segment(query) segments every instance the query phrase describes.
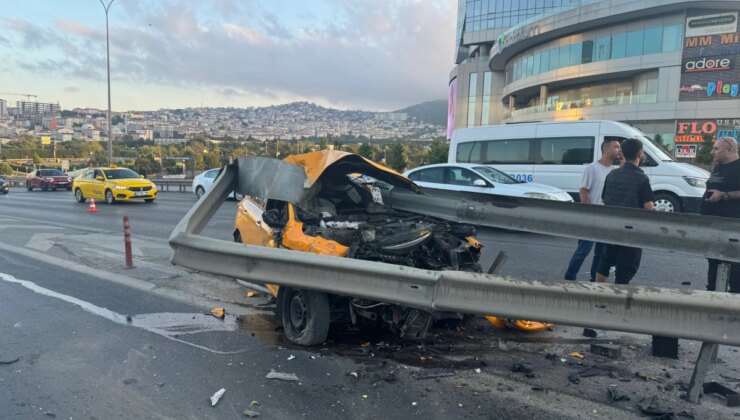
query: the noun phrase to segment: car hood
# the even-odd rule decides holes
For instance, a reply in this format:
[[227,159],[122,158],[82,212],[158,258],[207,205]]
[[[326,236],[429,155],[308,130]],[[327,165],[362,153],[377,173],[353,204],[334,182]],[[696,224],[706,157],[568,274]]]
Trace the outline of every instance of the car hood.
[[113,183],[117,185],[129,187],[144,187],[153,186],[153,183],[150,181],[142,179],[136,179],[132,178],[130,179],[124,179],[108,180],[107,182]]
[[420,193],[420,188],[412,181],[397,172],[351,153],[325,150],[318,152],[289,156],[283,161],[275,159],[260,157],[240,157],[238,161],[238,181],[235,190],[244,195],[273,199],[295,203],[299,203],[311,195],[311,190],[323,175],[329,177],[354,174],[366,175],[394,186]]

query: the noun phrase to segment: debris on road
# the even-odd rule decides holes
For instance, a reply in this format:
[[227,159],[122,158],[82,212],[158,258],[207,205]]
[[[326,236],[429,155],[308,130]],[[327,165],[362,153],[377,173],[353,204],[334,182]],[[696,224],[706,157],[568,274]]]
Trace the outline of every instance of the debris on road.
[[358,376],[357,372],[353,372],[355,371],[351,372],[347,375],[352,376],[355,378],[358,378]]
[[518,363],[514,363],[511,368],[510,370],[515,373],[520,372],[527,374],[532,373],[532,369],[523,365],[524,364]]
[[621,393],[616,385],[610,385],[607,389],[607,395],[609,399],[609,401],[614,402],[625,401],[629,401],[630,399],[631,398]]
[[740,394],[729,388],[717,382],[712,381],[703,384],[703,392],[706,394],[717,394],[725,397],[727,407],[733,407],[740,406]]
[[615,359],[621,358],[622,354],[620,346],[607,344],[594,343],[590,345],[590,349],[591,353],[610,358]]
[[287,381],[299,381],[299,379],[296,375],[292,373],[288,373],[278,372],[272,369],[269,372],[266,376],[267,379],[275,379]]
[[655,417],[660,417],[671,418],[675,415],[675,410],[669,408],[662,405],[657,396],[653,396],[649,397],[646,397],[641,400],[635,406],[644,414]]
[[243,415],[252,418],[261,416],[259,412],[247,409],[246,408],[243,412]]
[[568,355],[570,356],[579,359],[584,359],[585,357],[582,353],[578,352],[572,352]]
[[209,314],[214,316],[218,318],[223,320],[225,316],[225,311],[223,308],[219,307],[220,308],[215,308],[211,310]]
[[216,405],[224,394],[225,392],[225,388],[222,388],[219,390],[210,397],[211,405],[212,407]]
[[136,379],[130,378],[122,381],[124,385],[129,385],[138,383],[138,380]]
[[21,357],[6,361],[0,360],[0,365],[10,365],[15,363],[19,361],[21,359],[19,358]]
[[295,360],[295,356],[294,355],[290,355],[287,359],[289,361],[293,360],[294,358]]
[[425,379],[430,379],[437,378],[454,376],[455,374],[454,370],[450,369],[442,368],[432,368],[430,369],[425,369],[412,373],[413,377],[418,380]]

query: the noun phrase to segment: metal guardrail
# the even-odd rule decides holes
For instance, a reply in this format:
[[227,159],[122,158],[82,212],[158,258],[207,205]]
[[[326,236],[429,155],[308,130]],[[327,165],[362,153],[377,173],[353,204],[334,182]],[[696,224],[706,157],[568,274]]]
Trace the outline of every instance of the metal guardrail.
[[[679,337],[740,346],[740,297],[725,293],[577,282],[559,282],[551,283],[453,271],[432,271],[381,263],[333,257],[247,245],[197,236],[226,197],[237,185],[239,168],[231,164],[221,174],[207,194],[197,202],[175,228],[169,240],[174,251],[172,262],[189,268],[257,283],[271,283],[364,298],[429,310],[454,311],[550,321],[568,325],[586,326],[611,330]],[[493,215],[493,210],[481,203],[465,202],[458,219],[471,223],[480,220],[491,222],[481,215]],[[524,230],[541,231],[540,223],[560,224],[563,212],[550,215],[540,214],[531,225],[521,219],[509,227]],[[683,227],[688,232],[706,233],[703,229],[709,228],[722,230],[720,226],[694,226],[690,224]],[[605,228],[597,239],[621,238],[622,233]],[[661,220],[672,220],[674,214],[640,213]],[[697,240],[694,245],[713,244],[716,240],[709,235]],[[449,202],[439,201],[437,211],[443,213],[449,212]],[[670,250],[666,241],[656,241],[652,247]],[[715,256],[724,255],[724,251],[713,249],[707,253]],[[431,203],[417,202],[415,211]],[[644,245],[650,244],[646,237],[641,240]],[[396,204],[406,206],[400,198]],[[518,211],[525,212],[525,206],[520,206]],[[581,231],[589,227],[584,222]]]
[[188,180],[175,180],[155,179],[150,180],[156,185],[158,191],[163,192],[177,191],[178,192],[192,192],[192,179]]

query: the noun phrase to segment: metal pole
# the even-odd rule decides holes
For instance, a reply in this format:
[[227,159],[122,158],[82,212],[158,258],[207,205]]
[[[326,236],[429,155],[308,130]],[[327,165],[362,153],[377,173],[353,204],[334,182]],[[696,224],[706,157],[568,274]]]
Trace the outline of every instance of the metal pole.
[[107,78],[108,100],[107,125],[108,125],[108,166],[112,164],[113,155],[112,146],[112,138],[111,115],[111,98],[110,75],[110,64],[109,41],[109,36],[108,13],[110,7],[114,0],[110,0],[107,6],[104,4],[103,0],[99,0],[105,11],[106,19],[106,42],[107,64]]

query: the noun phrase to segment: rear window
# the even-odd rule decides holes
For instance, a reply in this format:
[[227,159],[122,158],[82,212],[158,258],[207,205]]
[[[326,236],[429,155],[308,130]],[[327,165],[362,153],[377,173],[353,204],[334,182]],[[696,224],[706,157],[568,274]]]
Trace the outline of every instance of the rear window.
[[64,175],[61,171],[54,169],[44,169],[46,170],[41,170],[40,173],[41,176],[64,176]]
[[441,184],[444,183],[444,167],[439,167],[437,168],[433,168],[425,169],[417,171],[410,175],[410,179],[419,182],[437,183]]

